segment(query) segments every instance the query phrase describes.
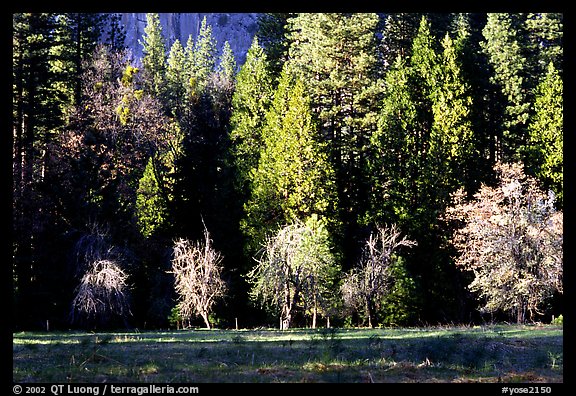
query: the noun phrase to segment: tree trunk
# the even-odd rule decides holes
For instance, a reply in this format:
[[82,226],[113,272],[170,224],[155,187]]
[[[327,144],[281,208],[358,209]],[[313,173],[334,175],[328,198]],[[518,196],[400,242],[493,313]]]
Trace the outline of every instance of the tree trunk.
[[291,315],[289,312],[285,312],[282,316],[281,314],[280,324],[280,328],[281,330],[285,330],[289,329],[290,324],[291,320]]
[[209,324],[208,314],[206,313],[202,313],[201,315],[206,325],[207,330],[208,329],[211,329],[210,322]]
[[291,299],[290,296],[290,288],[286,286],[284,293],[284,304],[282,308],[280,320],[280,329],[285,330],[289,328],[292,316],[292,308],[294,307],[298,297],[298,293],[296,291]]
[[312,320],[312,329],[315,329],[316,327],[316,320],[317,316],[316,313],[316,309],[314,309]]
[[314,306],[313,311],[312,324],[312,328],[314,329],[316,328],[317,312],[317,308],[316,295],[314,295]]
[[280,317],[280,328],[281,330],[285,330],[289,328],[292,316],[291,311],[291,306],[287,304],[282,308],[282,309]]
[[368,326],[371,328],[373,328],[373,318],[374,310],[371,301],[367,300],[369,301],[366,301],[366,312],[368,319]]

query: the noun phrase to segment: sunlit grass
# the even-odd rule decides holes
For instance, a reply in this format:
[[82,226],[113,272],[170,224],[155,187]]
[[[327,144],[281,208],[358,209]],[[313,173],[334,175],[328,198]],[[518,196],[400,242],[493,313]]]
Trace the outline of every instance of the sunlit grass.
[[482,379],[501,378],[509,373],[532,373],[533,377],[553,381],[562,381],[563,359],[563,331],[561,326],[500,326],[363,329],[296,329],[285,331],[269,329],[247,330],[202,330],[159,332],[61,333],[14,333],[13,338],[13,380],[19,382],[49,381],[64,382],[118,381],[153,382],[393,382],[436,381],[445,382]]

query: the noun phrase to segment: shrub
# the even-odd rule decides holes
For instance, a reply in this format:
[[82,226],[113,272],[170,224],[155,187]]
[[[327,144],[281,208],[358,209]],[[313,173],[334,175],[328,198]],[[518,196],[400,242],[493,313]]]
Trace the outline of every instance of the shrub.
[[562,314],[552,320],[551,323],[551,324],[556,325],[563,325],[563,316]]

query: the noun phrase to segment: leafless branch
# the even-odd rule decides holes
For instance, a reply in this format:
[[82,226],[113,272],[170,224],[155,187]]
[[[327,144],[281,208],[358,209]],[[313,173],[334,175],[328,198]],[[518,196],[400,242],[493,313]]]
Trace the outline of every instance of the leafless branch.
[[209,233],[205,227],[204,236],[204,242],[191,242],[186,239],[179,239],[174,242],[172,266],[172,272],[175,276],[175,289],[179,296],[179,309],[183,318],[188,319],[198,315],[202,317],[207,327],[210,329],[209,314],[216,300],[225,295],[227,287],[221,276],[222,270],[221,263],[223,258],[221,254],[213,249]]

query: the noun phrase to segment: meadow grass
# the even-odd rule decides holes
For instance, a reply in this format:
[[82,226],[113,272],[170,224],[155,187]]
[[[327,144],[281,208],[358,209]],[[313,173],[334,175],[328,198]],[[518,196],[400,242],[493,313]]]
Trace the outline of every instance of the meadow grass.
[[269,329],[249,330],[207,330],[93,333],[65,332],[57,333],[23,332],[13,334],[13,381],[18,382],[145,382],[163,383],[240,382],[536,382],[563,382],[563,330],[561,326],[495,325],[491,326],[364,329],[297,329],[282,331]]

